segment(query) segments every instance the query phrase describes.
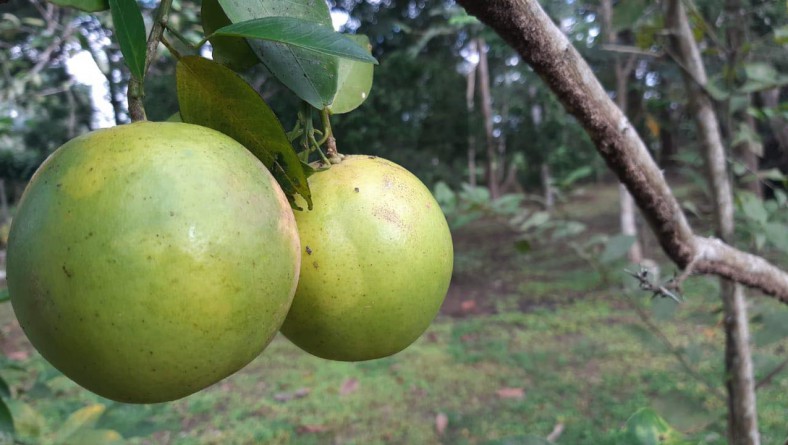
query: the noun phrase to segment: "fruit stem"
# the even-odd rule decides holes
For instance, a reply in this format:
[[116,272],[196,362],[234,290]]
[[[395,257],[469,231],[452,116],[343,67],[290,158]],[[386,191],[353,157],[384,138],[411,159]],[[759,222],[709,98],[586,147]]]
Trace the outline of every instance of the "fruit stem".
[[332,131],[328,109],[324,107],[320,112],[321,121],[323,125],[324,131],[324,135],[322,139],[318,142],[318,146],[322,145],[332,137]]
[[162,0],[158,9],[152,28],[148,37],[145,65],[143,72],[143,78],[132,77],[129,83],[128,90],[128,104],[129,112],[132,122],[142,121],[146,120],[146,115],[143,102],[144,94],[144,77],[156,55],[159,43],[165,27],[168,21],[168,15],[172,4],[172,0]]

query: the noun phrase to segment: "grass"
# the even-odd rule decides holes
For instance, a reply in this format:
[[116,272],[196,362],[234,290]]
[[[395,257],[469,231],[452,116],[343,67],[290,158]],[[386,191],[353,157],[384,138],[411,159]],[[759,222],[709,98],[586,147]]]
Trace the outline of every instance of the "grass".
[[[118,404],[90,394],[57,373],[35,353],[0,372],[11,383],[17,398],[42,414],[40,429],[53,430],[75,410],[95,402],[108,406],[96,427],[117,430],[128,444],[461,444],[527,444],[530,436],[545,437],[559,424],[564,426],[557,444],[623,444],[620,433],[628,417],[640,407],[651,407],[698,443],[725,444],[725,401],[716,395],[722,390],[722,334],[715,279],[695,278],[686,284],[687,302],[680,306],[623,288],[601,288],[599,275],[560,246],[543,245],[530,255],[518,256],[498,227],[481,222],[457,237],[460,288],[453,289],[449,299],[478,301],[478,311],[439,317],[414,345],[394,357],[363,363],[330,362],[307,355],[280,336],[248,367],[210,388],[174,403],[142,406]],[[753,298],[756,373],[760,379],[787,357],[788,334],[780,330],[788,309],[766,298]],[[764,444],[782,444],[788,434],[788,372],[783,372],[758,392],[759,418]],[[674,355],[640,319],[636,307],[648,315],[701,378],[689,376]],[[10,306],[2,305],[0,317],[6,337],[12,336]],[[435,419],[447,418],[446,429],[439,433]],[[21,338],[15,348],[30,350]]]

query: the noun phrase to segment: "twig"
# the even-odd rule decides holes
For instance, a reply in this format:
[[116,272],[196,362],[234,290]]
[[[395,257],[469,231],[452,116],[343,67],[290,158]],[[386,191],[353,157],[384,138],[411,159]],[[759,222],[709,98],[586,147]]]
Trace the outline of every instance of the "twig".
[[643,50],[634,46],[618,44],[607,43],[601,45],[601,48],[606,51],[621,53],[638,55],[656,58],[660,58],[665,55],[664,51],[654,52],[656,51]]
[[681,303],[682,301],[681,295],[676,286],[676,277],[672,278],[665,284],[660,284],[651,280],[649,270],[641,265],[640,269],[637,273],[626,270],[624,271],[639,281],[639,286],[641,290],[645,290],[653,293],[652,298],[654,298],[658,296],[670,298],[677,303]]
[[143,103],[144,93],[144,78],[152,62],[155,58],[160,40],[167,22],[172,0],[162,0],[147,41],[147,46],[145,64],[142,79],[138,79],[133,75],[129,81],[128,92],[129,112],[132,122],[147,120]]
[[674,355],[687,373],[692,377],[704,385],[717,397],[723,401],[727,400],[726,395],[716,386],[709,382],[694,369],[681,352],[670,340],[664,332],[660,328],[642,308],[639,304],[627,300],[628,304],[632,307],[644,323],[656,336],[664,345],[670,353]]
[[770,384],[774,377],[781,373],[788,365],[788,359],[785,359],[781,364],[777,366],[765,376],[756,383],[755,388],[757,390],[764,386]]

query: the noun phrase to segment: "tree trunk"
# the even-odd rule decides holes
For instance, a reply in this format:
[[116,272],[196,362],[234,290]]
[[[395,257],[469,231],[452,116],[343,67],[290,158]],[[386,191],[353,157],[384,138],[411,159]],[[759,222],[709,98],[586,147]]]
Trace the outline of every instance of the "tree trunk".
[[[476,162],[476,141],[474,129],[474,115],[475,103],[474,103],[476,76],[478,65],[472,65],[469,71],[466,80],[466,102],[468,130],[467,153],[468,166],[469,184],[474,187],[477,187]],[[470,52],[478,52],[477,41],[473,39],[470,43]]]
[[[775,113],[769,120],[769,124],[773,134],[779,145],[783,157],[778,164],[788,165],[788,121],[781,116],[780,113]],[[761,93],[761,97],[764,107],[775,109],[779,106],[780,92],[780,88],[774,88]]]
[[[729,90],[734,90],[736,82],[736,74],[741,63],[746,62],[747,52],[742,50],[743,46],[749,39],[747,35],[749,15],[739,0],[726,0],[725,9],[727,48],[727,85]],[[749,173],[745,178],[744,187],[757,196],[762,197],[761,183],[757,176],[759,165],[758,158],[763,156],[763,148],[760,143],[751,137],[747,137],[732,147],[734,157],[745,166]],[[728,113],[730,140],[734,141],[741,125],[750,136],[757,134],[754,119],[748,111],[752,101],[751,93],[745,95],[745,105],[741,107],[733,114]],[[730,109],[731,100],[730,97],[727,101],[727,108]]]
[[[641,263],[643,259],[642,247],[638,237],[634,201],[624,184],[619,183],[620,212],[620,225],[622,234],[632,236],[634,241],[627,253],[628,260],[633,263]],[[634,68],[634,58],[630,58],[626,64],[622,63],[621,56],[614,54],[615,94],[616,103],[624,115],[628,115],[628,94],[628,77]],[[601,14],[604,31],[605,43],[613,44],[617,43],[618,37],[612,26],[613,20],[613,11],[612,0],[601,0]]]
[[[727,242],[731,242],[734,234],[733,199],[719,124],[711,101],[702,88],[707,82],[705,69],[681,0],[668,0],[665,19],[675,56],[685,70],[683,74],[692,112],[695,117],[699,137],[704,153],[709,181],[713,194],[718,237]],[[749,337],[749,330],[745,297],[741,286],[722,279],[721,287],[724,310],[724,322],[726,337],[725,359],[726,371],[725,379],[728,392],[728,425],[729,443],[736,445],[758,445],[760,441],[757,426],[755,387]]]
[[480,58],[479,63],[479,82],[482,105],[482,109],[485,127],[487,160],[486,171],[486,178],[491,197],[494,200],[500,196],[498,177],[498,169],[495,142],[493,132],[492,100],[490,90],[490,81],[488,65],[486,43],[484,39],[478,38],[477,43]]
[[485,1],[457,0],[467,11],[495,30],[533,69],[553,92],[564,107],[584,128],[608,166],[628,188],[665,253],[676,265],[684,270],[679,283],[691,273],[718,275],[758,289],[788,305],[788,273],[763,258],[737,249],[717,239],[696,235],[688,223],[660,168],[655,163],[637,132],[609,97],[586,62],[536,0],[491,0]]
[[554,192],[552,175],[551,175],[549,166],[546,162],[541,164],[540,171],[540,175],[542,187],[544,195],[544,202],[545,208],[549,213],[553,210],[555,203],[555,194]]

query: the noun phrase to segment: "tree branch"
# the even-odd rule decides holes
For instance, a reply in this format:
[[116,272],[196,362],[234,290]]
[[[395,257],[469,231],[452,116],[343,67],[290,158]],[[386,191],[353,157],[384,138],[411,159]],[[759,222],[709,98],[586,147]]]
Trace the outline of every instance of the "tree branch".
[[[148,37],[147,44],[145,64],[143,72],[143,78],[157,54],[157,50],[166,24],[168,20],[168,14],[173,0],[162,0],[153,23],[152,28]],[[132,76],[129,82],[128,90],[129,112],[133,122],[146,120],[146,116],[143,103],[144,93],[144,79],[138,79]]]
[[788,305],[788,274],[761,258],[738,250],[719,241],[695,235],[663,176],[635,129],[611,100],[585,61],[542,9],[536,0],[490,0],[486,1],[458,0],[460,4],[503,37],[540,76],[552,90],[570,114],[577,118],[596,145],[597,150],[611,169],[628,188],[667,255],[682,269],[692,264],[695,272],[717,275],[761,290]]

